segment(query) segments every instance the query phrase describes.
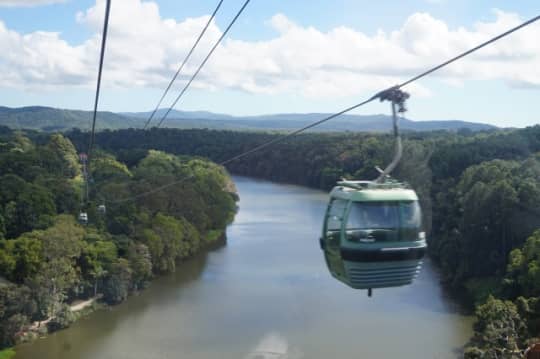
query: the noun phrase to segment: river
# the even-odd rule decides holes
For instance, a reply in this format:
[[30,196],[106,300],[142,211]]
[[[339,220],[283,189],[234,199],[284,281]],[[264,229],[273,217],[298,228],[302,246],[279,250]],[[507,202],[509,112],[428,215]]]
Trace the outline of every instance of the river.
[[416,281],[411,286],[376,290],[369,299],[364,291],[353,290],[333,279],[327,270],[318,241],[327,195],[320,191],[240,177],[234,177],[240,195],[239,212],[227,231],[227,244],[208,253],[197,256],[179,266],[176,273],[156,279],[148,289],[117,306],[96,312],[76,323],[72,327],[31,343],[18,346],[16,359],[123,359],[161,359],[170,358],[201,359],[206,358],[261,359],[396,358],[454,358],[471,334],[471,318],[461,315],[456,304],[446,296],[439,283],[436,272],[428,260]]

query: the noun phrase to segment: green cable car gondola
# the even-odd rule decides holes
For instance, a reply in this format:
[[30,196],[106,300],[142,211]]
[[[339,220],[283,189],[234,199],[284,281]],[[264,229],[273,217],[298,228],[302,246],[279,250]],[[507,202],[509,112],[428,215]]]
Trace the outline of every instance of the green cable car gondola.
[[399,105],[399,112],[405,112],[403,104],[408,95],[396,89],[392,89],[390,93],[381,93],[381,100],[391,99],[394,118],[394,132],[396,139],[396,152],[393,160],[375,181],[341,181],[332,189],[324,221],[321,244],[329,270],[335,278],[356,289],[368,289],[368,296],[373,288],[393,287],[410,284],[419,272],[426,249],[426,239],[422,227],[422,216],[418,198],[415,192],[405,184],[391,179],[388,174],[398,165],[402,152],[402,147],[397,124],[396,105]]
[[332,190],[328,207],[326,213],[321,244],[324,251],[327,264],[333,276],[339,280],[356,289],[367,289],[398,286],[410,284],[419,272],[426,247],[425,234],[422,230],[421,219],[421,211],[416,193],[401,183],[380,183],[364,181],[342,181]]

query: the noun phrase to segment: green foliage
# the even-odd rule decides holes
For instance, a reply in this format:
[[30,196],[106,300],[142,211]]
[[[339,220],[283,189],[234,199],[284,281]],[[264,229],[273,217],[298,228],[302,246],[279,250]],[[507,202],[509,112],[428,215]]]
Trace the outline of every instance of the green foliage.
[[186,252],[186,247],[183,242],[183,232],[182,223],[173,217],[158,213],[151,221],[151,229],[144,233],[143,242],[145,242],[150,250],[153,261],[154,272],[158,273],[167,272],[171,272],[175,270],[176,262],[179,257]]
[[16,264],[16,260],[12,253],[12,247],[11,243],[5,240],[0,240],[0,275],[5,276],[3,277],[9,278],[13,276],[13,272],[15,268]]
[[519,312],[521,317],[526,321],[528,330],[529,344],[532,340],[533,343],[539,341],[535,338],[538,338],[540,334],[540,297],[535,297],[527,298],[520,296],[514,301]]
[[475,306],[485,303],[490,296],[500,297],[501,293],[501,285],[499,277],[475,277],[467,280],[464,285],[468,292]]
[[148,248],[145,244],[139,243],[134,243],[129,247],[128,256],[129,264],[132,271],[132,284],[134,289],[137,290],[141,289],[145,287],[152,277],[152,257],[150,252]]
[[52,332],[69,327],[76,319],[75,315],[70,309],[69,305],[63,304],[56,313],[56,314],[47,324],[47,328],[49,332]]
[[507,283],[514,286],[515,293],[521,294],[527,297],[533,296],[537,297],[540,296],[540,230],[529,237],[523,247],[524,248],[517,248],[511,251],[509,257],[509,261],[507,269]]
[[11,346],[15,344],[15,336],[22,330],[24,326],[28,324],[28,320],[36,309],[35,304],[31,297],[30,289],[24,286],[6,285],[8,286],[0,286],[0,346],[3,347]]
[[208,243],[214,242],[218,240],[223,235],[223,231],[218,230],[214,230],[208,232],[205,237],[205,241]]
[[53,198],[57,213],[75,214],[79,210],[82,191],[81,183],[76,178],[68,181],[64,178],[58,177],[53,177],[41,176],[36,179],[36,183],[42,187],[46,188],[50,191]]
[[468,167],[462,175],[453,192],[440,196],[440,201],[446,201],[441,208],[446,216],[444,228],[446,232],[439,228],[440,236],[434,236],[432,251],[445,270],[445,276],[456,286],[470,278],[479,277],[503,276],[506,270],[508,254],[511,250],[523,244],[528,235],[536,228],[540,227],[540,218],[536,214],[537,202],[525,199],[540,197],[540,187],[535,185],[539,180],[540,163],[534,156],[523,162],[495,160]]
[[471,348],[467,350],[466,358],[520,358],[520,350],[524,347],[523,338],[526,331],[526,327],[525,323],[519,314],[516,306],[511,301],[503,301],[490,296],[484,304],[479,306],[476,311],[476,316],[477,320],[474,326],[475,335],[470,346]]
[[7,278],[18,283],[22,283],[25,279],[34,275],[38,272],[41,263],[43,259],[42,254],[42,244],[36,233],[25,233],[19,238],[12,240],[6,240],[0,241],[0,273]]
[[28,321],[28,318],[24,315],[17,313],[7,318],[7,319],[3,324],[0,330],[0,344],[4,346],[11,346],[15,344],[15,337],[19,335]]
[[103,299],[110,304],[115,304],[121,302],[127,298],[130,289],[132,277],[132,271],[127,260],[122,258],[119,258],[112,264],[108,275],[105,280],[103,290]]
[[46,228],[52,224],[52,220],[57,213],[74,213],[78,208],[80,193],[77,187],[73,185],[74,177],[80,174],[77,153],[71,141],[61,135],[56,134],[44,139],[45,145],[35,145],[29,138],[17,133],[12,140],[0,148],[9,148],[9,151],[0,151],[0,216],[0,237],[15,238],[27,231]]
[[[153,215],[160,213],[166,213],[178,219],[183,218],[193,225],[201,233],[211,229],[223,228],[231,219],[236,209],[234,199],[227,191],[230,186],[227,173],[221,167],[199,159],[185,160],[175,156],[158,151],[149,151],[148,155],[140,161],[134,172],[134,182],[132,186],[133,191],[137,193],[149,191],[157,187],[166,186],[160,191],[155,192],[151,195],[138,199],[137,203],[139,207],[143,207]],[[174,185],[168,185],[175,182],[175,178],[185,179]]]
[[101,152],[99,152],[94,155],[94,160],[90,163],[92,164],[91,173],[92,177],[95,181],[99,183],[109,181],[118,181],[116,180],[124,181],[133,176],[125,164],[119,162],[111,155]]
[[60,134],[52,134],[47,145],[48,149],[59,159],[61,169],[61,173],[66,177],[74,177],[81,174],[79,166],[79,162],[77,152],[71,141]]
[[55,225],[44,231],[35,234],[40,238],[42,245],[42,256],[44,260],[41,262],[39,270],[35,275],[27,279],[27,282],[34,292],[38,305],[39,315],[45,318],[54,315],[60,308],[61,303],[67,298],[67,293],[79,280],[77,271],[75,265],[77,258],[81,255],[82,241],[84,235],[84,231],[75,221],[73,217],[65,215],[61,215],[56,220]]
[[143,242],[147,247],[150,253],[152,260],[152,266],[153,272],[158,273],[165,271],[169,268],[166,267],[166,261],[162,260],[162,258],[165,254],[164,249],[164,244],[161,238],[152,229],[143,229],[140,235],[139,240]]
[[[44,131],[66,131],[75,128],[87,128],[92,118],[92,113],[88,111],[59,109],[47,107],[33,106],[10,109],[4,108],[0,110],[0,122],[13,128],[18,128],[23,127],[26,129],[34,129]],[[99,121],[97,121],[97,129],[112,128],[120,128],[125,126],[129,123],[131,119],[121,115],[108,112],[99,112]],[[136,125],[142,126],[143,122],[142,118]]]
[[52,223],[52,219],[56,213],[56,209],[53,196],[47,189],[39,185],[28,183],[21,178],[15,175],[5,175],[0,178],[0,197],[3,205],[0,209],[3,219],[6,237],[11,238],[15,237],[27,231],[46,228]]
[[136,169],[135,174],[139,177],[144,178],[167,176],[180,170],[181,170],[182,166],[180,159],[173,155],[163,152],[154,150],[150,150],[145,158],[140,161]]
[[0,350],[0,359],[10,359],[14,357],[16,353],[12,348],[8,348],[6,349]]
[[514,302],[500,300],[489,296],[485,303],[477,307],[476,313],[477,321],[474,327],[475,334],[464,354],[466,358],[521,358],[523,350],[529,345],[538,342],[538,338],[540,334],[540,298],[536,297],[526,298],[520,296]]
[[485,359],[488,357],[485,352],[485,351],[480,349],[480,348],[474,346],[470,346],[465,349],[464,354],[464,358],[467,359]]
[[514,249],[510,252],[509,257],[506,276],[504,282],[507,295],[511,298],[516,298],[515,301],[520,313],[527,323],[528,333],[528,337],[537,339],[540,335],[540,287],[539,283],[540,279],[540,229],[532,234],[527,240],[523,247]]
[[112,265],[118,256],[116,244],[114,242],[104,240],[98,235],[87,234],[83,243],[80,257],[78,258],[78,262],[81,272],[81,278],[82,292],[88,295],[96,296],[98,292],[100,283],[105,276],[106,276]]
[[4,239],[6,234],[5,221],[5,220],[1,213],[0,214],[0,240]]

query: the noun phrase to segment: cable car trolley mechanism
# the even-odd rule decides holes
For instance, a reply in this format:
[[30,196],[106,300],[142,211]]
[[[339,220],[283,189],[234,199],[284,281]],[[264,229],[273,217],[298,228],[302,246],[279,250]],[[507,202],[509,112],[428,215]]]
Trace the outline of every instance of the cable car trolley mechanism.
[[379,177],[373,181],[362,181],[342,180],[332,189],[324,220],[322,237],[320,241],[328,268],[335,278],[356,289],[367,289],[370,297],[374,288],[394,287],[410,284],[419,272],[426,249],[426,241],[425,234],[422,230],[422,216],[418,198],[414,190],[405,183],[399,182],[390,177],[390,173],[399,163],[402,153],[402,145],[399,133],[397,112],[405,112],[404,102],[410,96],[395,87],[378,94],[379,99],[391,101],[393,115],[395,143],[395,154],[393,160],[384,170],[377,168],[380,173]]

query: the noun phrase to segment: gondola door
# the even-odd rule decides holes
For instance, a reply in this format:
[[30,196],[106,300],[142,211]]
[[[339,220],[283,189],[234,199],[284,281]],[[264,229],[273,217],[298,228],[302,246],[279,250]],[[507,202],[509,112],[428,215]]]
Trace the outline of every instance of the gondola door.
[[329,204],[326,213],[323,230],[322,245],[324,252],[327,265],[333,276],[340,280],[345,280],[345,271],[340,251],[341,249],[341,243],[344,220],[348,201],[340,199],[332,199]]

